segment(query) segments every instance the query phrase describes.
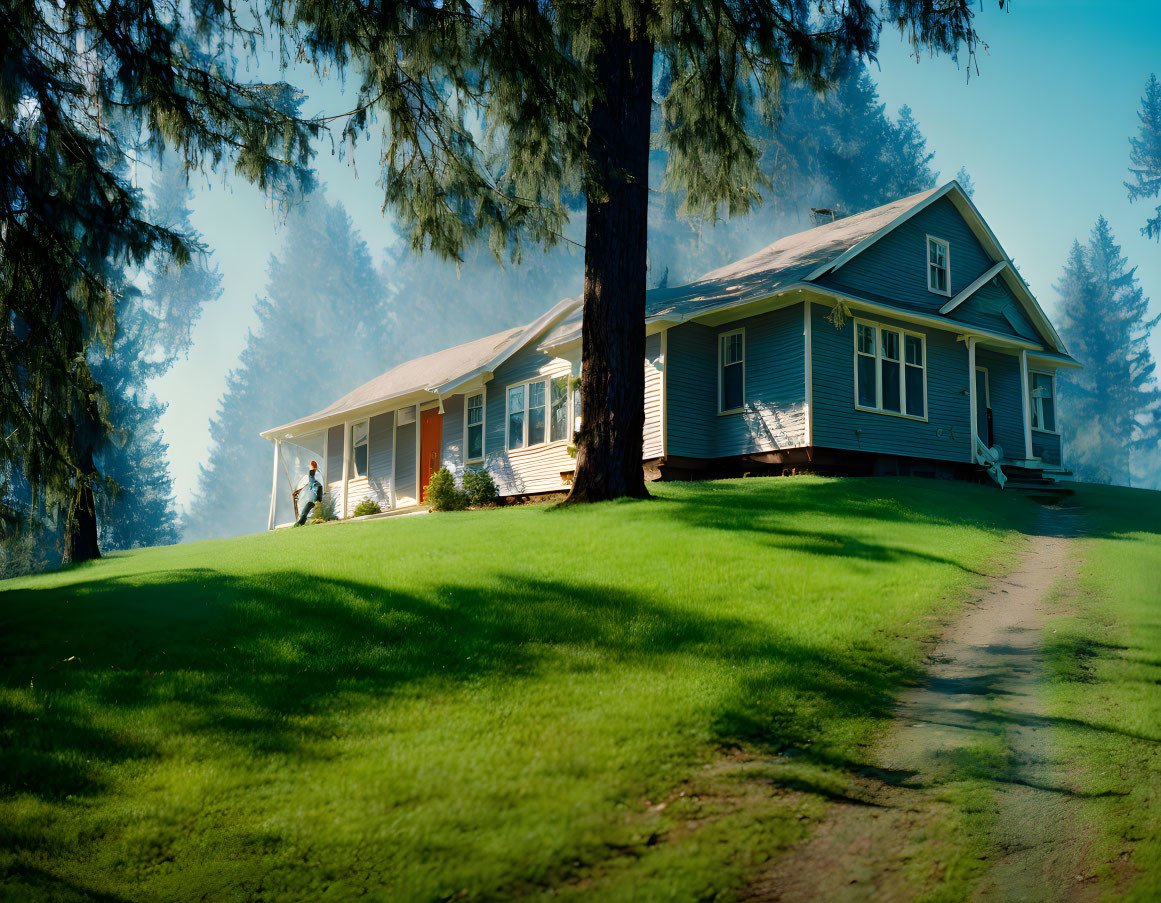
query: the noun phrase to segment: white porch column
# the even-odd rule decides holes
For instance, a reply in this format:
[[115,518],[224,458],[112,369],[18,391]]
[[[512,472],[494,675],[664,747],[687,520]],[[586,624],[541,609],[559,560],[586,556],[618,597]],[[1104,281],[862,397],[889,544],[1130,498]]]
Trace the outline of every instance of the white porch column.
[[280,460],[280,453],[281,439],[275,439],[274,444],[274,452],[273,475],[271,495],[269,510],[268,525],[268,530],[272,530],[275,526],[276,504],[276,497],[278,489],[278,472]]
[[344,436],[342,445],[343,451],[342,482],[341,505],[341,509],[338,514],[338,518],[346,518],[347,508],[349,473],[349,464],[351,455],[350,440],[351,431],[350,428],[350,423],[345,421],[343,425]]
[[1025,459],[1030,460],[1033,456],[1031,435],[1030,408],[1030,389],[1027,356],[1027,350],[1021,350],[1021,377],[1022,395],[1023,427],[1025,447]]
[[968,348],[969,401],[970,436],[971,440],[969,461],[976,462],[975,454],[977,435],[977,404],[976,373],[976,357],[975,346],[977,339],[973,336],[969,336],[967,340]]

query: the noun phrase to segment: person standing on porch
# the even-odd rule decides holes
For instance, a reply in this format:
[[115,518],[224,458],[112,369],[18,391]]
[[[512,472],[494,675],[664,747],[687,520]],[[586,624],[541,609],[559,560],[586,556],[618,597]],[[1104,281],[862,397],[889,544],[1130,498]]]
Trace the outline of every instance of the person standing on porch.
[[301,478],[293,493],[296,504],[302,494],[304,503],[296,525],[304,525],[315,505],[321,502],[323,490],[321,482],[316,478],[317,462],[311,460],[309,472]]

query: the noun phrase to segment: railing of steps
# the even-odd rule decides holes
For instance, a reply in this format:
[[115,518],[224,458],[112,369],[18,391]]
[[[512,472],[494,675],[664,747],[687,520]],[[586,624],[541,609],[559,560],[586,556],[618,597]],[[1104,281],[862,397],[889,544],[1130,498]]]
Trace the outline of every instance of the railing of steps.
[[985,468],[990,477],[1002,490],[1008,480],[1001,466],[1000,461],[1002,454],[998,447],[988,448],[977,435],[974,442],[974,457],[976,462]]

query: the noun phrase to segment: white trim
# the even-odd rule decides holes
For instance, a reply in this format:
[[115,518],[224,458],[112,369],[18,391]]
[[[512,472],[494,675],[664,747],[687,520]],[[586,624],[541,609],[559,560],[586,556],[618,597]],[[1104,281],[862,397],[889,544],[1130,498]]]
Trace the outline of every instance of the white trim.
[[812,307],[811,302],[808,298],[804,303],[804,374],[805,378],[804,443],[807,447],[812,446],[813,430],[813,384],[812,345]]
[[[746,327],[742,327],[717,333],[718,352],[717,357],[717,389],[718,415],[726,415],[739,413],[745,411],[746,361]],[[742,365],[742,404],[738,407],[727,409],[723,409],[724,397],[724,369],[722,351],[725,339],[741,334],[742,340],[742,355],[740,361],[731,362],[728,366]]]
[[[925,334],[901,327],[853,317],[855,326],[853,330],[853,374],[854,408],[859,411],[898,417],[927,423],[929,418],[928,357]],[[884,360],[882,334],[884,330],[899,335],[899,357],[897,361],[885,359],[899,364],[900,396],[900,411],[882,408],[882,364]],[[923,358],[922,370],[924,403],[922,416],[907,413],[906,380],[906,335],[920,339]],[[859,356],[872,357],[859,351],[858,340],[859,324],[875,331],[875,406],[862,405],[859,400]]]
[[1031,429],[1030,384],[1028,366],[1028,352],[1024,349],[1020,354],[1021,367],[1022,404],[1023,420],[1023,429],[1025,448],[1025,460],[1031,460],[1033,456]]
[[[669,327],[664,327],[661,331],[661,360],[662,368],[660,394],[660,408],[662,455],[664,459],[667,455],[667,428],[668,418],[667,414],[668,394],[667,390],[668,372],[668,335]],[[575,416],[571,422],[575,423]],[[570,402],[572,394],[570,390]]]
[[970,297],[985,284],[1010,265],[1006,259],[993,265],[948,302],[941,307],[939,313],[943,315],[947,315]]
[[[927,284],[928,291],[933,293],[951,297],[951,284],[950,241],[927,233],[924,251],[925,255]],[[947,286],[945,291],[932,287],[930,252],[932,243],[942,247],[944,252],[946,279]]]
[[415,407],[415,432],[416,436],[415,443],[415,481],[416,481],[414,498],[417,505],[423,502],[422,494],[423,488],[421,481],[422,437],[422,408],[418,403]]
[[278,490],[278,473],[280,461],[281,447],[281,440],[277,438],[274,442],[274,464],[272,488],[267,529],[272,531],[274,526],[276,502],[276,498]]
[[346,518],[348,496],[349,472],[349,467],[351,452],[350,430],[351,422],[346,420],[343,425],[343,450],[342,503],[340,518]]
[[[487,393],[486,389],[481,387],[478,391],[472,391],[464,395],[463,432],[463,461],[465,468],[469,464],[482,463],[486,457],[486,429]],[[479,425],[481,432],[481,453],[479,457],[469,458],[468,420],[469,399],[477,396],[481,396],[481,421]]]

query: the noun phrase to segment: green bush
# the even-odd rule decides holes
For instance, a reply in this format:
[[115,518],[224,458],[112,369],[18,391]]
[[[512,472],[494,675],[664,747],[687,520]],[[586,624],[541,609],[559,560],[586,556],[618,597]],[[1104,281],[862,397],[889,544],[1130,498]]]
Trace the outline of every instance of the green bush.
[[325,522],[337,520],[336,507],[336,499],[329,493],[324,493],[321,500],[312,511],[311,523]]
[[38,573],[49,568],[49,561],[45,551],[44,537],[26,534],[0,539],[0,580]]
[[364,499],[354,508],[353,517],[359,517],[369,515],[382,513],[382,509],[378,503],[372,499]]
[[434,511],[449,511],[462,510],[468,507],[469,501],[468,494],[456,487],[454,476],[444,467],[432,474],[424,496]]
[[474,468],[466,471],[463,480],[463,489],[467,494],[471,505],[476,506],[492,505],[498,497],[498,490],[490,472],[481,468]]

